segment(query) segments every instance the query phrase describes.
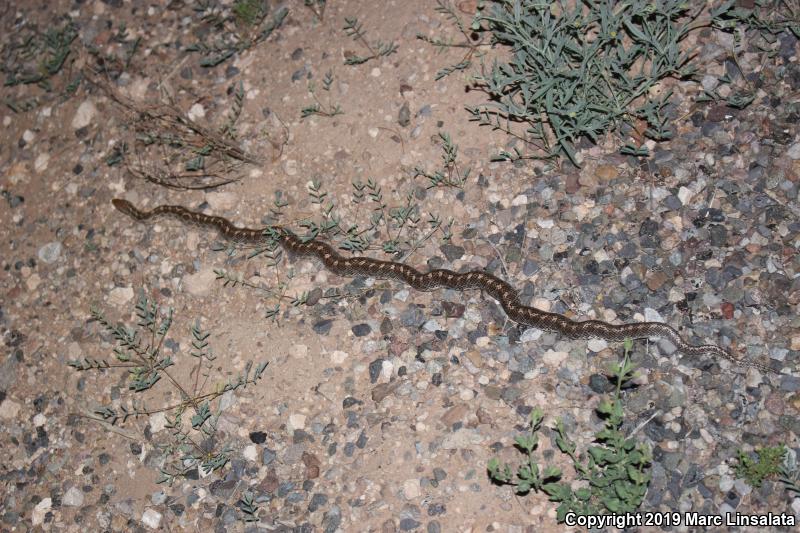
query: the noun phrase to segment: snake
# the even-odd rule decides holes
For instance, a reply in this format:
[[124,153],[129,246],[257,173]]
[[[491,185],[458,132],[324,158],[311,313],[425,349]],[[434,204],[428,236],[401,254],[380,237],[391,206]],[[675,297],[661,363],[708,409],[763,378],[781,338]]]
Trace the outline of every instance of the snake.
[[236,244],[263,244],[268,239],[274,239],[292,258],[309,257],[318,260],[331,272],[342,277],[362,276],[400,281],[419,291],[430,291],[442,288],[464,291],[474,289],[483,291],[498,302],[509,319],[521,325],[556,333],[572,339],[584,339],[597,338],[615,342],[631,339],[656,338],[666,339],[680,352],[689,357],[709,356],[728,360],[736,365],[755,368],[765,373],[776,373],[773,369],[765,364],[736,357],[722,347],[713,344],[693,345],[686,341],[677,330],[665,323],[651,321],[619,324],[598,320],[574,320],[563,315],[542,310],[522,303],[518,292],[509,283],[490,273],[479,270],[457,272],[447,269],[434,269],[423,272],[405,263],[381,260],[363,256],[342,256],[332,245],[317,239],[304,239],[283,226],[271,226],[259,229],[238,227],[226,218],[193,211],[179,205],[161,205],[149,210],[140,210],[127,200],[116,198],[111,201],[115,208],[136,221],[144,222],[163,217],[175,219],[184,224],[217,231],[221,238]]

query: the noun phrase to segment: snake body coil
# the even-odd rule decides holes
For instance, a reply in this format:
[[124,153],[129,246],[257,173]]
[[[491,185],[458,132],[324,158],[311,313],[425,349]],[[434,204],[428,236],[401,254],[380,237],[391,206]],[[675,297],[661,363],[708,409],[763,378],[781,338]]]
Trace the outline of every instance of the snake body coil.
[[[509,318],[520,324],[561,334],[571,338],[599,338],[611,341],[654,337],[667,339],[681,352],[689,356],[710,356],[727,359],[738,365],[755,367],[764,372],[775,372],[769,366],[738,359],[717,345],[690,345],[677,331],[667,324],[655,322],[645,322],[617,325],[597,320],[576,321],[559,314],[547,312],[521,303],[517,291],[505,281],[489,273],[477,271],[459,273],[445,269],[435,269],[424,273],[403,263],[378,260],[366,257],[344,257],[326,243],[314,240],[304,241],[289,231],[281,228],[275,228],[273,234],[285,250],[295,256],[309,256],[320,260],[328,270],[339,276],[350,277],[357,275],[401,281],[420,291],[448,288],[460,291],[478,288],[499,302]],[[225,218],[198,213],[176,205],[161,205],[149,211],[141,211],[125,200],[115,198],[112,202],[116,209],[136,220],[143,221],[164,216],[176,219],[186,224],[217,230],[223,238],[235,243],[262,243],[266,238],[262,229],[239,228]]]

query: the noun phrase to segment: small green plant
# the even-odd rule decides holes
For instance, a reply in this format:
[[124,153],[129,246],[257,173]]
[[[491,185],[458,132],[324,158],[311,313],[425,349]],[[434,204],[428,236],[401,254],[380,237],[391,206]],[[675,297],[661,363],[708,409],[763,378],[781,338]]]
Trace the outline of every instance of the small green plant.
[[429,180],[428,188],[443,186],[448,186],[462,188],[468,178],[471,169],[467,168],[462,174],[457,165],[458,145],[454,144],[449,134],[445,132],[439,132],[438,136],[442,147],[442,168],[430,173],[419,167],[414,168],[414,177],[423,176]]
[[0,70],[5,76],[4,86],[11,86],[26,84],[36,84],[48,92],[53,89],[51,79],[61,71],[72,51],[72,44],[78,34],[77,27],[70,19],[59,25],[50,25],[46,31],[42,33],[34,30],[25,30],[9,34],[8,38],[16,35],[20,37],[1,48]]
[[800,495],[800,467],[798,469],[796,451],[787,449],[784,460],[779,473],[779,481],[785,485],[785,489],[797,495]]
[[344,30],[348,36],[352,37],[354,41],[359,42],[368,49],[371,55],[365,56],[359,56],[355,54],[350,55],[346,54],[345,65],[357,65],[362,64],[370,60],[390,55],[396,52],[399,47],[392,41],[387,43],[380,40],[371,45],[366,38],[366,34],[361,24],[356,17],[345,17],[345,23]]
[[626,340],[625,354],[622,361],[613,369],[617,387],[613,398],[602,400],[597,408],[598,415],[604,419],[604,428],[594,435],[597,445],[589,447],[584,461],[576,453],[576,444],[569,440],[562,420],[555,423],[555,443],[559,450],[570,457],[576,474],[576,483],[570,484],[558,481],[563,477],[560,468],[552,466],[541,469],[535,461],[533,453],[538,445],[538,436],[544,415],[540,408],[535,408],[530,414],[530,433],[516,437],[515,445],[526,457],[526,461],[520,465],[514,475],[509,464],[502,465],[496,457],[490,460],[487,468],[490,478],[497,483],[513,485],[518,494],[541,491],[548,495],[550,500],[560,504],[557,510],[558,522],[564,521],[566,514],[572,512],[581,516],[633,512],[641,505],[651,478],[648,472],[652,460],[649,448],[620,431],[624,421],[622,405],[620,397],[622,388],[633,376],[634,367],[629,358],[631,342]]
[[288,8],[282,7],[269,16],[268,3],[264,0],[236,0],[230,7],[221,7],[216,0],[199,0],[193,9],[200,14],[201,21],[209,28],[203,32],[216,37],[210,42],[202,39],[188,46],[185,50],[199,53],[201,57],[199,64],[204,67],[214,67],[231,58],[236,54],[246,50],[266,40],[283,22],[288,13]]
[[737,478],[744,479],[750,485],[755,488],[759,488],[765,479],[777,477],[783,473],[784,460],[787,453],[787,448],[782,444],[777,446],[761,448],[755,451],[756,457],[739,450],[738,452],[737,463],[734,467],[734,472]]
[[315,92],[315,86],[312,80],[308,85],[308,91],[315,100],[314,104],[304,107],[301,111],[301,118],[305,118],[309,116],[316,115],[327,117],[332,117],[343,113],[339,104],[330,104],[330,90],[334,79],[332,71],[328,71],[322,81],[322,89],[328,93],[328,101],[327,105],[323,104],[318,98]]
[[[623,154],[648,155],[644,137],[659,141],[670,139],[673,133],[668,124],[667,109],[672,93],[668,90],[660,91],[662,79],[690,79],[696,74],[692,52],[681,50],[681,42],[694,31],[708,27],[729,31],[739,22],[758,28],[760,18],[728,1],[708,8],[703,4],[696,8],[683,0],[612,2],[541,2],[529,0],[497,0],[477,15],[473,22],[473,29],[491,31],[494,42],[508,46],[512,56],[507,63],[495,62],[488,71],[484,65],[475,80],[492,99],[488,103],[468,108],[472,119],[505,132],[536,148],[534,153],[525,153],[515,147],[512,152],[503,151],[494,159],[554,158],[564,155],[578,167],[581,162],[574,145],[583,137],[596,144],[602,136],[627,124],[631,129],[630,140],[622,147]],[[769,29],[790,28],[797,33],[796,13],[768,25]],[[746,88],[733,94],[730,104],[741,107],[753,100]],[[524,124],[524,133],[519,132],[515,124]],[[788,6],[790,2],[772,2]]]
[[237,26],[251,28],[261,23],[268,13],[268,5],[266,1],[262,0],[237,0],[233,3],[232,10]]
[[[79,371],[101,370],[120,368],[128,371],[128,389],[134,393],[127,404],[115,402],[96,407],[89,418],[113,425],[126,423],[129,418],[165,413],[165,426],[171,435],[168,441],[157,444],[165,458],[157,483],[170,483],[196,469],[208,474],[226,465],[232,452],[231,445],[218,445],[217,422],[221,413],[218,402],[223,394],[254,384],[261,378],[268,363],[247,364],[243,373],[231,380],[217,383],[212,390],[206,390],[208,383],[218,366],[216,358],[209,348],[210,333],[202,330],[198,320],[190,329],[192,341],[189,356],[195,360],[189,373],[191,383],[181,383],[171,369],[177,361],[165,351],[165,346],[177,345],[166,339],[173,322],[173,312],[171,308],[163,312],[141,292],[135,307],[138,329],[111,323],[101,311],[92,308],[91,315],[115,341],[114,360],[86,357],[81,360],[70,360],[68,365]],[[152,390],[161,382],[166,382],[178,393],[180,400],[170,405],[150,409],[135,396]],[[188,408],[195,412],[187,422],[183,419]]]
[[240,516],[241,520],[247,523],[261,521],[258,516],[258,512],[260,509],[255,503],[255,499],[253,493],[250,491],[244,491],[241,499],[239,500],[238,505],[242,512]]
[[472,65],[473,57],[480,57],[480,47],[485,45],[482,38],[474,43],[472,36],[477,34],[468,28],[461,19],[456,8],[450,0],[437,0],[435,11],[445,15],[456,27],[464,38],[459,42],[455,42],[450,38],[431,37],[418,33],[417,38],[434,46],[440,54],[447,49],[454,48],[461,48],[467,50],[459,62],[444,67],[437,71],[435,77],[437,81],[455,72],[464,71]]

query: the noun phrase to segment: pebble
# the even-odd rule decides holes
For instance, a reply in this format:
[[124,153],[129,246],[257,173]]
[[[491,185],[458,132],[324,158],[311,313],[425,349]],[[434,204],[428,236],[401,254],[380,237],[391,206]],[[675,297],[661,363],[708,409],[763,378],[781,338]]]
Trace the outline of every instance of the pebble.
[[289,431],[293,432],[295,430],[301,430],[305,428],[305,424],[307,419],[307,416],[303,414],[293,414],[289,416],[288,423],[288,427]]
[[62,504],[69,507],[79,507],[83,505],[84,501],[84,493],[78,488],[73,486],[65,493],[62,499]]
[[212,267],[204,267],[203,269],[191,275],[185,276],[184,281],[184,286],[187,292],[194,296],[205,296],[210,294],[211,290],[215,285],[216,275],[214,272]]
[[92,122],[97,112],[95,105],[89,100],[84,100],[78,107],[71,123],[72,130],[77,130],[89,126]]
[[420,496],[420,484],[418,479],[409,479],[403,482],[402,491],[404,496],[406,500],[414,500]]
[[60,256],[62,250],[62,246],[61,242],[56,241],[46,244],[38,249],[37,257],[43,262],[49,264],[55,263]]
[[134,298],[134,291],[132,287],[118,287],[113,289],[109,292],[108,301],[110,304],[116,307],[124,307]]
[[32,521],[32,525],[37,526],[41,525],[44,521],[45,515],[49,512],[52,507],[52,499],[48,497],[42,499],[39,503],[34,506],[31,517]]
[[144,512],[141,519],[144,524],[148,527],[152,529],[159,529],[162,517],[161,513],[151,508],[147,508]]

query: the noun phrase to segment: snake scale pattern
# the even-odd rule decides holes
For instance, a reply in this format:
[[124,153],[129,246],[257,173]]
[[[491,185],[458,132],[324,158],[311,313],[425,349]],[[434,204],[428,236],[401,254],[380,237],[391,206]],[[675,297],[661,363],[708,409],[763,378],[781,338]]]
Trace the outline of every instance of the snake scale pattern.
[[[361,275],[381,279],[394,279],[405,283],[419,291],[429,291],[441,288],[448,288],[460,291],[475,289],[481,290],[499,302],[509,319],[523,325],[558,333],[570,338],[598,338],[610,341],[622,341],[628,338],[661,338],[669,340],[683,354],[694,357],[709,356],[727,359],[738,365],[757,368],[763,372],[774,373],[773,369],[763,364],[739,359],[717,345],[694,345],[687,343],[678,332],[666,323],[646,322],[616,325],[597,320],[576,321],[559,314],[547,312],[521,303],[517,291],[504,280],[483,271],[455,272],[444,268],[422,272],[406,264],[363,257],[345,257],[328,244],[317,240],[305,241],[286,229],[275,227],[271,234],[291,256],[317,258],[330,272],[343,277]],[[136,220],[142,222],[161,217],[170,217],[185,224],[218,231],[222,238],[235,243],[263,243],[266,238],[263,229],[239,228],[225,218],[203,214],[177,205],[162,205],[147,211],[139,210],[128,201],[114,198],[111,203],[118,210]]]

